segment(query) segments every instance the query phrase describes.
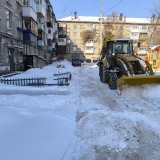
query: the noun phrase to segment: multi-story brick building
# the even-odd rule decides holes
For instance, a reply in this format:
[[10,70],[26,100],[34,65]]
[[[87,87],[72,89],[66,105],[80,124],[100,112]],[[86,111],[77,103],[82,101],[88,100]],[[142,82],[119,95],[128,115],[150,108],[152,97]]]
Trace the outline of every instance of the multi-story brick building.
[[[51,49],[48,49],[48,41],[47,35],[49,34],[47,30],[47,16],[48,6],[52,6],[49,0],[0,0],[0,58],[0,71],[6,71],[11,72],[9,71],[25,70],[31,67],[40,67],[50,63],[51,60],[55,53],[55,45],[51,45]],[[55,36],[57,33],[56,20],[52,7],[51,9],[52,14],[51,16],[53,25],[52,27],[54,34],[52,34],[50,38],[54,44],[56,43]]]
[[[140,52],[146,50],[148,44],[148,40],[153,30],[153,27],[155,23],[156,22],[151,19],[153,18],[134,18],[118,17],[113,22],[112,17],[102,17],[103,21],[101,25],[100,21],[100,17],[91,17],[79,16],[75,15],[69,17],[63,18],[58,20],[59,28],[60,28],[59,35],[59,43],[63,43],[63,52],[62,50],[58,52],[59,54],[63,53],[66,57],[71,54],[77,53],[81,53],[87,58],[85,59],[89,59],[93,60],[99,57],[100,51],[100,28],[101,26],[103,31],[107,29],[106,26],[111,26],[112,24],[112,29],[109,30],[118,37],[119,34],[119,38],[129,38],[134,40],[135,47],[137,44],[137,42],[140,42],[140,48],[138,48],[138,53],[145,53],[146,55],[146,52]],[[96,32],[96,36],[97,38],[93,40],[93,39],[89,40],[88,42],[84,44],[82,39],[82,35],[80,34],[85,30],[95,30]],[[60,34],[63,27],[63,39]]]

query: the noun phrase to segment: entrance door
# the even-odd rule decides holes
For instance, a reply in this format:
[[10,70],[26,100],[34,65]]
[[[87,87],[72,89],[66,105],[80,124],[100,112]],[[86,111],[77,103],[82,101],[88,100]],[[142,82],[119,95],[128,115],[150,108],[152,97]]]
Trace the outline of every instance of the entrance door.
[[24,70],[27,70],[31,68],[32,66],[33,68],[33,56],[29,55],[24,55]]
[[15,71],[15,67],[14,56],[15,49],[8,49],[9,56],[10,70],[11,71]]

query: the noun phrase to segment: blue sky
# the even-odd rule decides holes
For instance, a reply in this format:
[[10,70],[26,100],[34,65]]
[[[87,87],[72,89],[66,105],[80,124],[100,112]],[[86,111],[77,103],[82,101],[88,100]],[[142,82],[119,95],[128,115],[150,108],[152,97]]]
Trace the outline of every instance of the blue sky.
[[77,0],[79,1],[73,0],[50,0],[53,6],[54,11],[57,19],[58,19],[69,16],[75,12],[73,11],[77,11],[78,15],[81,16],[99,16],[100,14],[100,9],[101,7],[104,15],[104,16],[109,15],[114,11],[116,11],[118,15],[121,13],[123,13],[123,15],[131,18],[134,17],[141,18],[145,17],[146,18],[150,17],[152,15],[151,11],[153,7],[153,3],[157,1],[158,0]]

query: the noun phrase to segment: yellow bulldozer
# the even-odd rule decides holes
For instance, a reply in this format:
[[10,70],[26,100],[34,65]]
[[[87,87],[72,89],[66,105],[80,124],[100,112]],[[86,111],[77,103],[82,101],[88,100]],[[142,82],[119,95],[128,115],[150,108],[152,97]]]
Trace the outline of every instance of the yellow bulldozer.
[[99,69],[99,73],[100,79],[102,83],[108,83],[110,89],[118,89],[120,94],[122,93],[122,90],[125,85],[130,86],[134,86],[150,84],[160,84],[160,76],[155,75],[149,62],[142,59],[135,54],[133,48],[133,41],[129,39],[112,39],[114,40],[105,41],[104,39],[104,43],[102,49],[100,58],[98,63]]

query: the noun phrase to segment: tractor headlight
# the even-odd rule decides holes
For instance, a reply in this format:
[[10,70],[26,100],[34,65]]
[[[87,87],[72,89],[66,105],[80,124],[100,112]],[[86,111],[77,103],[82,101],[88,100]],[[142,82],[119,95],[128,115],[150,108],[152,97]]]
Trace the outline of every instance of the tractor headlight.
[[112,56],[115,56],[115,53],[112,53]]

